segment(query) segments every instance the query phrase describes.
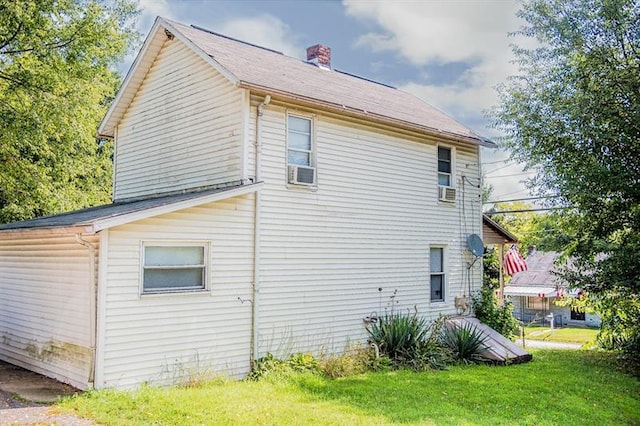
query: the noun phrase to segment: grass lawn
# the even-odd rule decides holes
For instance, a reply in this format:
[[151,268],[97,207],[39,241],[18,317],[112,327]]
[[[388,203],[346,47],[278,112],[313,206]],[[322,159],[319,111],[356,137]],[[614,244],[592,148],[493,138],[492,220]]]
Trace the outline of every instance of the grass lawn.
[[504,367],[486,366],[456,366],[446,371],[419,373],[404,371],[372,373],[334,380],[311,374],[298,374],[253,382],[216,381],[196,388],[142,388],[132,393],[107,390],[90,392],[62,401],[58,406],[59,410],[74,413],[105,425],[173,425],[178,424],[233,425],[237,424],[360,425],[416,424],[429,425],[623,425],[640,424],[640,381],[611,367],[614,361],[611,355],[592,351],[541,351],[533,351],[534,359],[531,363]]
[[533,326],[525,326],[525,338],[532,340],[541,340],[563,342],[579,343],[583,344],[588,343],[592,343],[596,341],[596,337],[599,331],[598,329],[590,328],[572,327],[554,328],[553,333],[549,327]]

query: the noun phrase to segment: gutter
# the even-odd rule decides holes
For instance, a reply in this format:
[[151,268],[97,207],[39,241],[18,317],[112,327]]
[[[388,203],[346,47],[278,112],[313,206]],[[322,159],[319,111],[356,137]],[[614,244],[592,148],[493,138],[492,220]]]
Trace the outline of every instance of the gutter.
[[435,128],[414,124],[409,122],[370,112],[328,102],[317,99],[300,96],[284,91],[275,90],[271,88],[257,85],[245,81],[241,81],[236,84],[237,87],[250,90],[261,93],[272,93],[288,100],[302,103],[312,107],[316,107],[321,106],[339,114],[348,114],[355,117],[364,118],[368,120],[374,120],[389,125],[393,125],[405,129],[429,134],[433,136],[442,137],[446,138],[452,141],[491,148],[497,148],[496,144],[488,139],[479,136],[475,137],[461,135]]
[[91,389],[95,388],[94,384],[95,380],[96,349],[97,325],[97,291],[96,268],[96,247],[90,242],[83,239],[81,234],[75,234],[76,241],[87,248],[89,253],[89,262],[90,274],[89,272],[90,282],[90,347],[91,355],[88,382]]
[[[254,255],[254,262],[252,290],[252,320],[251,327],[252,331],[251,340],[251,357],[250,362],[252,366],[259,357],[259,306],[260,284],[260,259],[261,203],[261,191],[257,190],[254,194],[254,237],[253,241]],[[262,103],[258,105],[256,119],[255,152],[255,174],[254,179],[256,183],[261,182],[262,144],[262,117],[265,109],[271,101],[271,96],[266,94]]]

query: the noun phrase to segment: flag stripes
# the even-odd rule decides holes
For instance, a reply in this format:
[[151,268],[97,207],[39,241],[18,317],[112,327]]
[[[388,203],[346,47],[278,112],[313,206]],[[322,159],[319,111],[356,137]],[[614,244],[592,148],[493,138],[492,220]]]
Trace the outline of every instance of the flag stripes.
[[507,275],[513,275],[518,272],[525,271],[527,270],[527,264],[524,258],[520,254],[517,249],[515,245],[512,245],[505,255],[504,260],[504,268]]

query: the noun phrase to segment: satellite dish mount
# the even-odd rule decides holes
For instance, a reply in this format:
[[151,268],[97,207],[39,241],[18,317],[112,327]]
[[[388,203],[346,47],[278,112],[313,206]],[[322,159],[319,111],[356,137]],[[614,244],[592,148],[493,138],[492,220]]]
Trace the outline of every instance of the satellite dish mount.
[[474,256],[473,263],[469,264],[468,269],[470,269],[476,262],[479,258],[483,257],[484,253],[484,244],[480,236],[476,234],[470,234],[467,239],[467,246],[469,250]]

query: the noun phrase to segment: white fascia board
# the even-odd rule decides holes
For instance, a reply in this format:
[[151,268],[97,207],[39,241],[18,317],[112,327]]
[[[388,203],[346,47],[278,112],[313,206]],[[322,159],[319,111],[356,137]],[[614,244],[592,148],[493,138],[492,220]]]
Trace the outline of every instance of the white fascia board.
[[212,66],[215,70],[221,74],[233,84],[238,85],[240,81],[237,77],[223,66],[217,61],[195,44],[172,25],[168,22],[160,18],[161,25],[169,31],[179,40],[191,49],[206,62]]
[[93,232],[96,233],[102,230],[136,221],[193,207],[255,192],[262,188],[263,183],[261,182],[211,194],[165,205],[146,209],[122,215],[95,221],[93,224]]
[[[110,123],[117,109],[124,100],[123,98],[127,95],[131,96],[130,103],[140,84],[132,85],[132,80],[136,77],[140,76],[140,81],[145,76],[153,61],[142,67],[143,59],[150,55],[156,56],[162,44],[161,42],[159,47],[154,45],[156,40],[161,26],[164,21],[158,17],[155,21],[139,52],[129,70],[115,98],[112,102],[105,116],[101,122],[98,129],[98,136],[113,138],[113,129],[105,129],[110,125],[115,128],[115,124]],[[156,47],[154,52],[150,46]]]

